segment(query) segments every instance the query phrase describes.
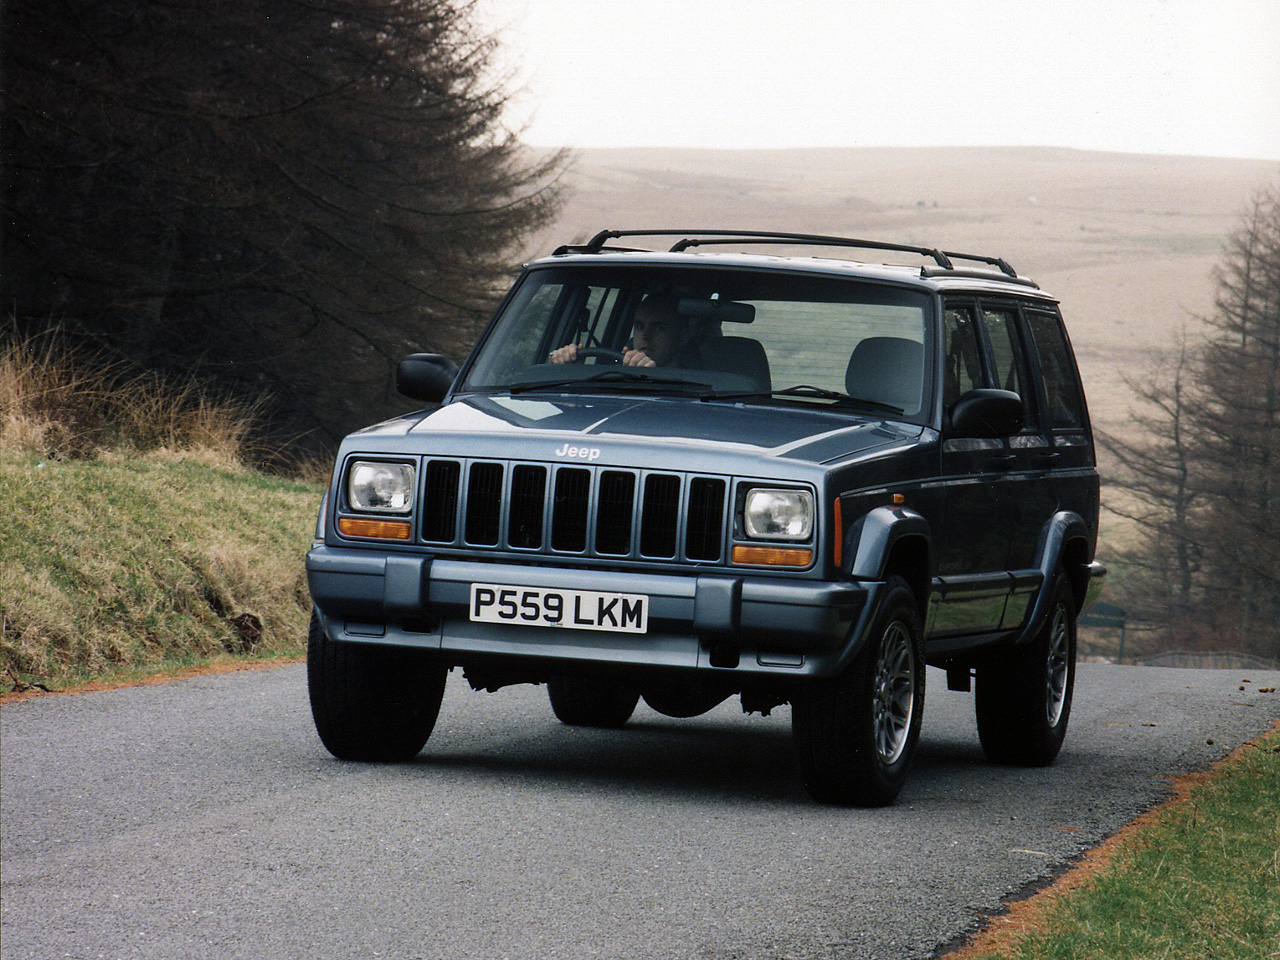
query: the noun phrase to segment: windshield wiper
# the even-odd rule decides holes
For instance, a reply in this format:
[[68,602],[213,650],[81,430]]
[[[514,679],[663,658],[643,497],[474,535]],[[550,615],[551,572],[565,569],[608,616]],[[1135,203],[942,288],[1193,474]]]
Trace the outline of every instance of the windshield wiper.
[[797,397],[830,400],[840,405],[849,405],[871,410],[900,414],[904,412],[903,408],[876,400],[854,397],[848,394],[806,384],[801,384],[779,390],[731,393],[707,393],[700,398],[703,402],[710,401],[781,397]]
[[659,377],[623,370],[614,369],[580,378],[570,378],[513,385],[508,388],[511,394],[586,384],[593,384],[628,387],[641,385],[666,386],[679,386],[692,389],[710,389],[709,384],[681,379]]

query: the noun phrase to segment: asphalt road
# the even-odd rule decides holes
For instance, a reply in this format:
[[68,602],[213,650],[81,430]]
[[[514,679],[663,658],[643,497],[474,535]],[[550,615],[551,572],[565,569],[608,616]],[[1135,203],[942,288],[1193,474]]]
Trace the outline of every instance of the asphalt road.
[[812,805],[793,771],[787,708],[766,719],[742,716],[734,700],[698,720],[668,720],[643,707],[624,732],[566,728],[554,720],[541,687],[475,694],[454,674],[435,734],[415,763],[384,767],[340,763],[325,753],[312,731],[301,666],[16,703],[0,708],[3,956],[8,960],[60,958],[331,958],[727,960],[932,957],[1010,895],[1049,876],[1168,793],[1167,775],[1203,768],[1280,716],[1277,673],[1082,666],[1067,746],[1054,768],[1029,770],[988,767],[980,755],[968,695],[947,692],[943,675],[931,670],[923,738],[911,779],[895,807],[867,812]]

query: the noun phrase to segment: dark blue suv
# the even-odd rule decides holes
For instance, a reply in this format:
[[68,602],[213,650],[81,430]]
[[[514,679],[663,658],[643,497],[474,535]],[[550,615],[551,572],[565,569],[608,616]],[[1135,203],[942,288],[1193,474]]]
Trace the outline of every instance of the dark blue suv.
[[[432,732],[449,670],[459,667],[474,689],[543,682],[557,718],[570,724],[617,728],[627,722],[640,699],[666,716],[695,717],[735,694],[748,712],[790,704],[799,767],[811,795],[822,802],[875,805],[895,799],[920,736],[927,663],[944,669],[951,689],[973,689],[983,750],[994,762],[1040,766],[1054,760],[1066,732],[1075,677],[1076,618],[1098,593],[1106,571],[1094,560],[1100,488],[1085,400],[1057,302],[1000,259],[843,238],[750,231],[609,231],[526,266],[461,370],[438,355],[411,355],[398,368],[398,389],[434,406],[357,432],[343,441],[306,565],[315,611],[307,656],[311,705],[321,740],[340,759],[392,762],[416,756]],[[919,262],[908,266],[775,254],[799,246],[835,251],[872,250]],[[614,247],[609,241],[632,236],[679,237],[667,253]]]

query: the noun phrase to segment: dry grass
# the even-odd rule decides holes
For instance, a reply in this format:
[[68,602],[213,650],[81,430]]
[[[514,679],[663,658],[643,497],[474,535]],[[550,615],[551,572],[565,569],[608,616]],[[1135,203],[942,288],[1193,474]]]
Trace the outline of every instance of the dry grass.
[[301,650],[309,608],[303,564],[321,491],[315,483],[265,476],[242,466],[251,454],[255,409],[211,396],[194,383],[171,384],[151,376],[126,377],[121,367],[77,355],[54,339],[9,342],[0,353],[0,571],[0,672],[52,685],[143,670],[167,669],[228,654],[260,656],[296,655]]
[[217,397],[196,381],[175,382],[147,373],[131,375],[125,365],[99,354],[76,352],[56,333],[25,339],[10,336],[0,343],[0,450],[58,459],[92,459],[103,451],[162,452],[171,458],[183,457],[227,467],[243,463],[249,451],[262,406]]

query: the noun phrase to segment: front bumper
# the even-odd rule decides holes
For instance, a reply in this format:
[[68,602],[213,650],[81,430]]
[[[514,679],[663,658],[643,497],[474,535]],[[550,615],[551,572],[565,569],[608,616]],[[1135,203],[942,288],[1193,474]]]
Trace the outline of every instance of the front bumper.
[[[803,676],[835,675],[853,657],[881,584],[799,580],[725,572],[701,574],[603,571],[484,562],[317,545],[307,556],[308,585],[331,640],[379,643],[439,650],[448,663],[464,664],[473,659],[570,663],[582,667],[653,669]],[[469,616],[472,583],[639,594],[649,597],[648,632],[637,634],[472,622]]]

